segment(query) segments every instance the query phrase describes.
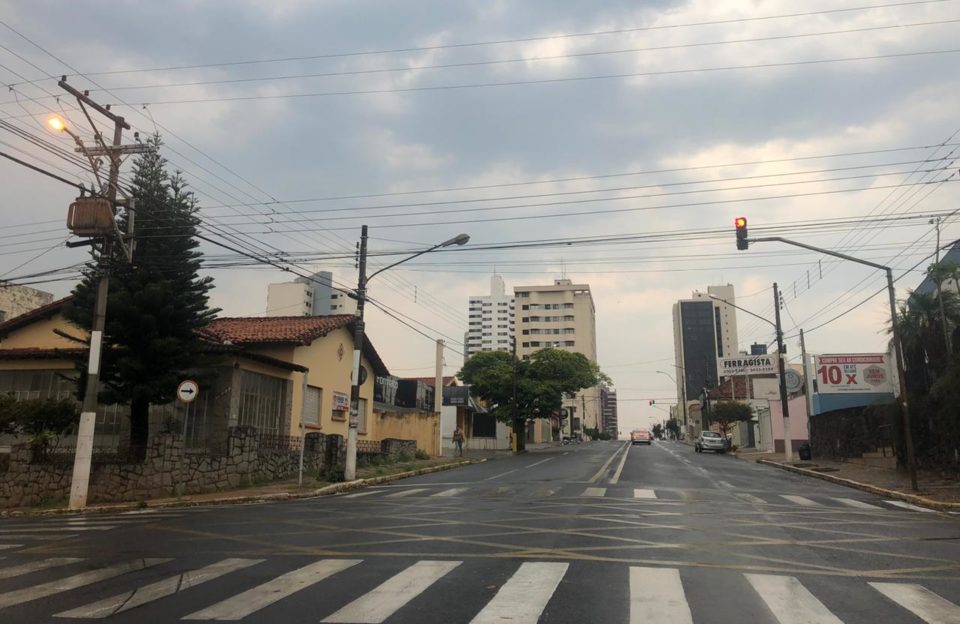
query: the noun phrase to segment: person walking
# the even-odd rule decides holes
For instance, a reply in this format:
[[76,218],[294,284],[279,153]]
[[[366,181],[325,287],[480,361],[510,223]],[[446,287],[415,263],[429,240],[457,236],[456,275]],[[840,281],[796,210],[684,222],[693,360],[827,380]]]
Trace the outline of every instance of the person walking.
[[453,441],[456,447],[456,451],[458,456],[463,456],[464,434],[461,428],[457,427],[453,434]]

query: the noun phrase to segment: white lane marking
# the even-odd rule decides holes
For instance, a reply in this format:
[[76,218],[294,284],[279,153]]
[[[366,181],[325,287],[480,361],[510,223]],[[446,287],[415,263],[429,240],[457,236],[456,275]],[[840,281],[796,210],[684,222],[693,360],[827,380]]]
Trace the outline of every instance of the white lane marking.
[[356,498],[370,495],[375,494],[382,492],[382,490],[367,490],[369,491],[358,492],[350,494],[344,495],[344,498]]
[[525,469],[528,469],[544,463],[550,461],[555,458],[551,457],[539,461],[529,465],[525,466]]
[[772,575],[744,574],[746,578],[777,619],[780,624],[844,624],[834,615],[794,577]]
[[885,503],[909,510],[929,513],[933,513],[934,510],[914,505],[903,501],[893,500],[884,500]]
[[425,491],[429,488],[413,488],[394,492],[385,496],[385,498],[400,498],[412,495],[416,493]]
[[653,489],[634,489],[634,499],[656,499],[657,495]]
[[718,481],[717,483],[721,486],[728,489],[735,489],[733,485],[726,481]]
[[[9,533],[56,533],[64,531],[64,527],[46,527],[40,528],[14,527],[10,528],[0,529],[0,537]],[[117,527],[114,525],[106,526],[72,526],[68,527],[69,531],[81,532],[86,531],[99,531],[112,529]]]
[[606,492],[606,488],[596,487],[587,487],[581,495],[581,496],[592,497],[603,497]]
[[469,488],[452,488],[431,495],[431,497],[450,497],[458,495],[463,492],[464,492]]
[[609,484],[617,484],[621,475],[629,452],[633,445],[627,445],[617,469],[614,474]]
[[94,619],[105,618],[149,603],[156,600],[172,595],[235,571],[243,569],[264,561],[263,559],[229,558],[196,570],[191,570],[103,600],[56,614],[55,617],[72,618],[87,618]]
[[0,550],[12,549],[13,548],[18,548],[22,546],[21,544],[0,544]]
[[685,597],[679,570],[670,568],[631,567],[629,579],[630,593],[630,624],[638,624],[650,622],[669,622],[673,624],[693,624],[692,615]]
[[493,480],[513,473],[520,469],[519,468],[511,470],[489,477],[483,480]]
[[907,584],[871,582],[870,585],[889,599],[910,611],[928,624],[955,624],[960,621],[960,607],[918,584]]
[[788,501],[799,505],[811,507],[818,507],[822,505],[808,498],[802,496],[792,495],[781,495],[781,499],[782,498]]
[[565,452],[561,454],[565,456],[568,455],[569,453],[570,452]]
[[30,534],[19,533],[15,534],[6,534],[0,535],[0,539],[32,540],[61,540],[76,537],[76,534],[60,534],[56,533],[52,534]]
[[149,558],[129,561],[94,570],[57,580],[5,593],[0,595],[0,609],[28,602],[95,583],[131,572],[142,570],[171,560],[170,559],[156,558]]
[[272,580],[206,608],[188,615],[181,619],[190,620],[239,620],[335,574],[360,563],[362,560],[334,560],[330,559],[316,562],[277,577]]
[[860,509],[877,511],[882,510],[882,508],[859,500],[847,498],[833,498],[837,501],[846,506]]
[[604,473],[620,451],[625,447],[630,445],[628,443],[624,443],[624,445],[616,449],[614,452],[588,482],[593,483],[597,481]]
[[322,621],[327,623],[380,624],[409,602],[426,590],[434,583],[461,564],[461,561],[420,561],[395,575],[374,589],[350,603]]
[[0,579],[12,578],[18,576],[59,566],[63,566],[82,561],[80,558],[49,558],[35,561],[16,566],[10,567],[0,568]]
[[745,502],[753,504],[767,504],[766,501],[756,496],[743,492],[738,492],[733,495],[739,498]]
[[566,572],[569,564],[565,563],[542,562],[530,563],[522,564],[515,574],[502,586],[494,597],[471,622],[471,624],[501,624],[508,622],[515,624],[536,624],[540,616]]

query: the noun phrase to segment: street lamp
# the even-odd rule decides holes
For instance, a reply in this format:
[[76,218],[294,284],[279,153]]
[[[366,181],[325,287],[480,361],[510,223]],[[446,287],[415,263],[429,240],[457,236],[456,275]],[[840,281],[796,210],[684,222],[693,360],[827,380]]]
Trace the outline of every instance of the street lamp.
[[681,383],[678,384],[677,380],[674,377],[663,371],[657,370],[656,372],[664,375],[671,379],[675,384],[680,386],[681,399],[683,411],[683,426],[686,427],[688,420],[688,409],[685,389],[686,383],[685,372],[685,368],[679,365],[674,364],[673,366],[679,370],[682,374]]
[[[393,267],[440,248],[466,244],[470,239],[469,235],[462,233],[452,238],[402,259],[378,270],[367,278],[366,270],[368,226],[363,225],[361,232],[358,285],[355,295],[357,306],[354,330],[354,346],[351,395],[351,408],[348,429],[344,476],[347,481],[354,480],[356,476],[357,432],[359,423],[360,375],[361,354],[364,338],[364,309],[366,298],[366,283],[377,275]],[[434,392],[442,392],[442,387],[437,387]]]
[[774,327],[776,336],[778,351],[779,392],[782,410],[784,433],[784,448],[786,461],[790,462],[793,458],[792,443],[789,421],[789,403],[785,375],[785,356],[780,314],[780,303],[778,287],[774,282],[773,290],[775,305],[775,323],[767,319],[728,301],[711,294],[707,295],[712,299],[729,305]]

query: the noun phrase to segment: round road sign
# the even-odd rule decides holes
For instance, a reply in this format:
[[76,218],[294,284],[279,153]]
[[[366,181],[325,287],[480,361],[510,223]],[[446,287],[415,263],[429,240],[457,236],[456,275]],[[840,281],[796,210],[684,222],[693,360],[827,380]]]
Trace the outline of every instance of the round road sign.
[[796,392],[802,389],[803,385],[803,378],[799,373],[791,369],[787,369],[785,372],[785,384],[788,392]]
[[177,394],[178,399],[185,403],[189,403],[196,399],[199,393],[199,387],[197,382],[192,380],[184,380],[178,385]]

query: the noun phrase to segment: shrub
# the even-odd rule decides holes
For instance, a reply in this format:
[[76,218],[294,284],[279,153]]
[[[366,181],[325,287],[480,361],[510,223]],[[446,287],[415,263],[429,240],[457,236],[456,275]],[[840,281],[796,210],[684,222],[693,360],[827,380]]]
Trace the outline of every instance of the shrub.
[[414,459],[414,455],[407,451],[403,451],[397,455],[397,462],[409,462]]
[[425,451],[421,449],[417,449],[414,454],[414,458],[418,460],[425,460],[430,459],[429,454]]

